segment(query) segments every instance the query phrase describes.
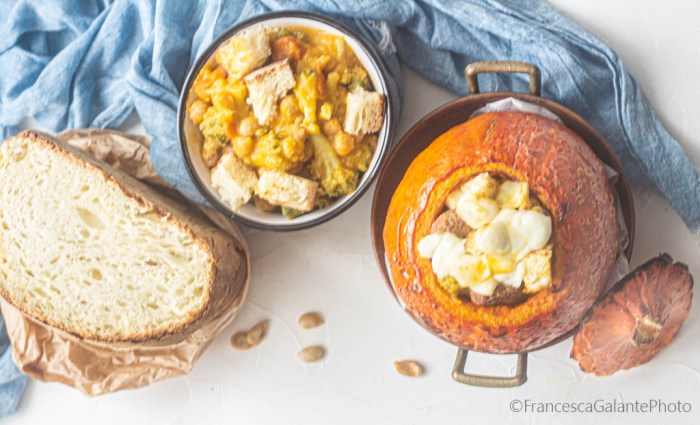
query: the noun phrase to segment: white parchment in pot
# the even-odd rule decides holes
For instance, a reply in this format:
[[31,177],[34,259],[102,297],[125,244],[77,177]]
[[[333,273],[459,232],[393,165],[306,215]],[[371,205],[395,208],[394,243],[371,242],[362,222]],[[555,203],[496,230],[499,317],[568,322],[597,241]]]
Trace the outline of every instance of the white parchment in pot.
[[[199,205],[189,204],[189,208],[197,208],[223,231],[237,240],[245,254],[246,272],[240,282],[231,282],[238,290],[228,292],[225,299],[215,300],[210,308],[215,308],[217,312],[209,318],[195,323],[195,328],[185,338],[171,343],[155,341],[133,344],[114,344],[86,341],[32,320],[1,298],[0,303],[13,349],[13,359],[21,371],[30,377],[44,381],[57,381],[74,387],[91,396],[103,394],[123,389],[142,387],[156,381],[188,373],[206,348],[235,317],[245,302],[250,280],[250,259],[247,244],[238,228],[229,220],[217,211]],[[158,177],[150,161],[149,149],[150,141],[146,138],[108,130],[82,129],[59,134],[58,138],[125,172],[162,192],[186,202]]]

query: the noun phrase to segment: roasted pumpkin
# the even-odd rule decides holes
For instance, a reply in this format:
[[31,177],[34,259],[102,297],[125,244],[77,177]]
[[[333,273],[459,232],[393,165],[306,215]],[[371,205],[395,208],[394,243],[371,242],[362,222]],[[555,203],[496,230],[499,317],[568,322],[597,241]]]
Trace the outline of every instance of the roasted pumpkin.
[[[616,207],[603,165],[583,139],[563,125],[538,115],[519,112],[495,112],[481,115],[451,129],[439,137],[412,162],[393,196],[388,210],[383,233],[387,259],[395,292],[411,315],[424,326],[451,343],[479,351],[506,353],[528,351],[550,343],[573,329],[603,292],[618,250]],[[531,190],[552,218],[552,234],[553,254],[551,262],[552,284],[518,305],[479,305],[455,297],[439,283],[429,260],[419,255],[417,243],[431,232],[432,225],[443,210],[448,197],[457,187],[477,175],[485,172],[510,180],[527,182]]]

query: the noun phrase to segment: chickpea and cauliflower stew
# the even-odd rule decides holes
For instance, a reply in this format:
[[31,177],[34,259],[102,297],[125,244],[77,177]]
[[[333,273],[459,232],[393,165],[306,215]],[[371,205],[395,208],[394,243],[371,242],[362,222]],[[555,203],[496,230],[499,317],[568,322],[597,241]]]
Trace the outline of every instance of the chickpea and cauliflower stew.
[[286,217],[292,218],[329,205],[335,200],[356,190],[361,176],[368,168],[373,158],[377,143],[377,134],[384,122],[385,97],[374,90],[367,72],[343,37],[307,27],[287,27],[265,28],[257,26],[245,30],[225,42],[199,73],[192,86],[193,98],[187,109],[188,116],[202,133],[201,150],[203,162],[211,169],[212,187],[217,190],[223,202],[235,211],[251,201],[261,211],[270,212],[280,210]]
[[552,231],[552,221],[550,216],[530,190],[527,182],[502,179],[483,173],[470,179],[449,194],[444,210],[433,223],[430,234],[422,238],[417,247],[420,256],[431,260],[431,266],[443,288],[454,296],[479,305],[514,305],[524,301],[531,295],[551,285]]

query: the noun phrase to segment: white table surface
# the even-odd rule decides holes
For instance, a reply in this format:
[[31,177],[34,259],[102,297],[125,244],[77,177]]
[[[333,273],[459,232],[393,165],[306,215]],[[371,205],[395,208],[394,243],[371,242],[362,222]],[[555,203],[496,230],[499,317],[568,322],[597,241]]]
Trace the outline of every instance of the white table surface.
[[[649,364],[602,379],[583,374],[569,357],[571,339],[529,355],[528,383],[512,390],[469,387],[455,382],[449,377],[457,349],[425,332],[398,307],[377,271],[370,240],[371,191],[342,216],[315,229],[288,234],[256,233],[249,238],[253,262],[253,275],[249,300],[239,317],[207,351],[189,376],[159,382],[146,388],[90,398],[73,389],[57,383],[30,382],[17,413],[3,422],[10,424],[224,424],[294,424],[527,423],[697,423],[700,419],[700,338],[700,316],[696,305],[674,343]],[[575,1],[557,0],[553,3],[616,50],[640,82],[651,103],[696,164],[700,164],[700,3],[693,0],[601,0]],[[700,278],[699,243],[664,199],[656,195],[640,194],[636,198],[637,228],[633,267],[664,250],[690,265],[690,271]],[[684,414],[615,414],[513,413],[509,408],[512,399],[536,402],[639,401],[658,399],[666,403],[691,402],[692,412]],[[403,134],[419,118],[455,96],[404,70],[406,92],[399,134]],[[268,336],[260,346],[247,352],[235,352],[229,345],[229,335],[264,318],[272,320]],[[476,370],[505,374],[512,372],[515,357],[474,354],[468,364]],[[393,359],[416,358],[426,366],[427,373],[419,379],[404,378],[393,371]],[[303,365],[294,358],[298,348],[321,343],[329,351],[323,363]],[[315,330],[299,330],[295,319],[307,310],[320,310],[328,324]],[[133,131],[143,131],[134,119],[126,127]]]

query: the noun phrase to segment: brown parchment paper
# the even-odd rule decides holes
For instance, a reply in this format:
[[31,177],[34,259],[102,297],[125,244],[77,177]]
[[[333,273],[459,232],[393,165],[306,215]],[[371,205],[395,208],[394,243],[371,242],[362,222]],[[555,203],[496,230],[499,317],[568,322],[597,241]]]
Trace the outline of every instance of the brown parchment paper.
[[[124,389],[141,387],[162,379],[178,376],[190,372],[197,360],[206,348],[235,317],[245,301],[250,279],[250,259],[247,244],[240,230],[223,215],[212,209],[192,204],[188,208],[197,208],[222,230],[238,240],[244,252],[246,270],[240,282],[230,282],[240,290],[229,292],[224,299],[216,300],[210,308],[218,310],[212,316],[193,325],[196,329],[192,330],[185,339],[173,342],[155,341],[136,344],[113,344],[82,340],[59,330],[33,321],[0,297],[0,304],[13,350],[13,359],[20,370],[30,377],[44,381],[57,381],[77,388],[87,395],[94,396]],[[167,194],[182,201],[187,202],[157,176],[150,160],[148,138],[108,130],[82,129],[61,133],[58,137]]]

